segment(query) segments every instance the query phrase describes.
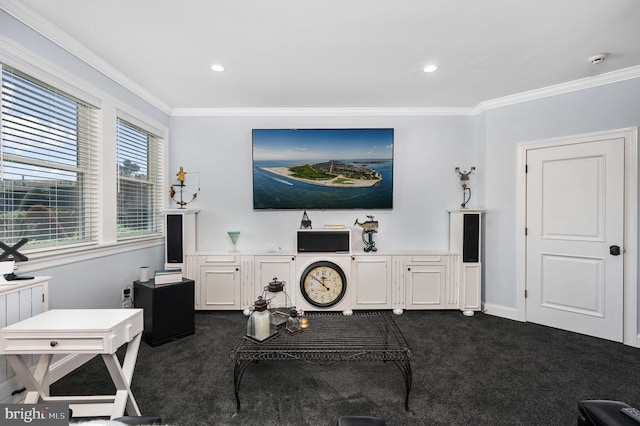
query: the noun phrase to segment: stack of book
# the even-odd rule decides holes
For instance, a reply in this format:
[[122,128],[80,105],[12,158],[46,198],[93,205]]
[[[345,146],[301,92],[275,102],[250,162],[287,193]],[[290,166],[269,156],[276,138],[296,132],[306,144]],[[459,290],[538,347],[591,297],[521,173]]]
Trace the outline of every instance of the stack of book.
[[179,268],[175,269],[156,270],[154,280],[155,285],[160,285],[174,283],[178,283],[182,282],[183,275],[182,274],[182,270]]

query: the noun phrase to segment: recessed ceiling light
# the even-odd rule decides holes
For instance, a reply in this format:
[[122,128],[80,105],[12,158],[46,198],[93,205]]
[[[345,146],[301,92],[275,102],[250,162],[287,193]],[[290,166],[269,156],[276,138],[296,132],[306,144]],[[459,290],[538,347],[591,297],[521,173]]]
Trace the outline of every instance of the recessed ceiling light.
[[213,71],[219,72],[223,72],[224,71],[224,67],[222,65],[218,64],[214,64],[210,66]]
[[423,72],[428,73],[432,73],[434,72],[439,68],[435,65],[428,65],[423,68]]

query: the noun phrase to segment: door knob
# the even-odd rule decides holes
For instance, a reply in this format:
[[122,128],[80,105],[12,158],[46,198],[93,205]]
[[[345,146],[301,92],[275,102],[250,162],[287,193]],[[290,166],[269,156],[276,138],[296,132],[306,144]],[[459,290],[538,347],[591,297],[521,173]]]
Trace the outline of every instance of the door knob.
[[617,256],[621,254],[621,251],[619,246],[615,245],[611,245],[610,248],[610,254],[614,256]]

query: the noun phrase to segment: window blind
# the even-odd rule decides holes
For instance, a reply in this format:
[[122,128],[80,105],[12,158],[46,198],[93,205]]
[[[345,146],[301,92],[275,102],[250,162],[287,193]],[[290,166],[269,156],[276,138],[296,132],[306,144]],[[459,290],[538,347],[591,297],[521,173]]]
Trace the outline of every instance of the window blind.
[[118,117],[117,122],[117,156],[118,178],[117,213],[118,237],[128,237],[155,234],[159,234],[161,230],[160,214],[162,198],[161,185],[161,164],[163,164],[161,141],[157,136]]
[[98,164],[97,146],[99,125],[98,110],[86,103],[16,70],[3,65],[1,77],[2,88],[0,142],[0,242],[14,243],[22,238],[29,238],[29,246],[45,247],[98,241]]

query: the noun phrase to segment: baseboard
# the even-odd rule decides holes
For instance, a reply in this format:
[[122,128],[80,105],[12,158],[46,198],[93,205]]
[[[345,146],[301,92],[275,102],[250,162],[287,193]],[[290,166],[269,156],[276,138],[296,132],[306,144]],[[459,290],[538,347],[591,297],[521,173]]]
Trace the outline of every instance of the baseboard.
[[518,313],[516,308],[508,307],[500,305],[489,304],[485,303],[483,312],[486,314],[513,320],[520,321],[518,317]]

